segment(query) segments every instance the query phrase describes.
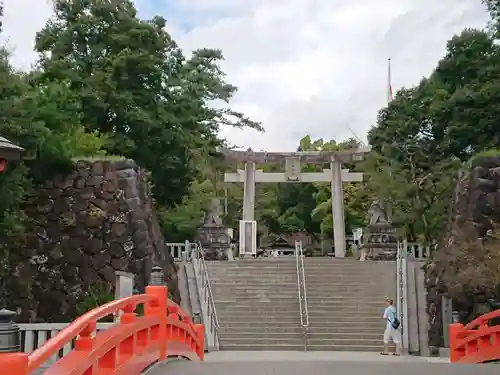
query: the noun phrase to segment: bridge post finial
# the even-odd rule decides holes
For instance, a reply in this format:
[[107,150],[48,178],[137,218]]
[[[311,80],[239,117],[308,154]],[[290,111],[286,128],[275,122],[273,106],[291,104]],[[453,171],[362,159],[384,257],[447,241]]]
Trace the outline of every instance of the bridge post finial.
[[154,266],[151,272],[149,285],[161,286],[165,285],[163,269],[162,268],[158,266]]
[[20,331],[19,327],[13,320],[17,313],[6,309],[0,309],[0,353],[12,353],[21,351],[20,344]]
[[201,313],[199,311],[195,311],[197,312],[194,312],[192,318],[192,322],[195,324],[201,324],[202,322]]

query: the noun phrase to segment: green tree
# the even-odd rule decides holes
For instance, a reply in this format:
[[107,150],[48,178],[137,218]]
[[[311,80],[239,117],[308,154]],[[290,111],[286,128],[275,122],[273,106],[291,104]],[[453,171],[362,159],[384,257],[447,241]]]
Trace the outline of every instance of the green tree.
[[165,19],[158,17],[148,20],[140,20],[131,1],[99,0],[72,1],[66,0],[55,0],[54,5],[54,16],[37,35],[35,48],[40,55],[40,66],[42,71],[38,79],[39,85],[54,82],[68,82],[70,88],[79,102],[82,123],[88,131],[96,131],[107,136],[106,151],[131,158],[151,171],[155,197],[160,205],[171,206],[181,202],[197,171],[193,163],[193,150],[204,150],[207,157],[221,141],[216,136],[221,125],[248,126],[261,130],[260,125],[227,108],[216,109],[207,104],[214,102],[228,103],[237,88],[225,82],[223,73],[217,64],[222,58],[221,51],[206,49],[195,51],[191,58],[187,59],[165,29]]
[[413,88],[400,90],[393,101],[379,113],[377,124],[370,131],[368,136],[373,152],[365,166],[370,177],[368,186],[372,194],[384,199],[393,205],[395,217],[405,230],[408,239],[429,242],[436,240],[445,226],[457,171],[463,163],[476,153],[495,147],[500,139],[500,131],[498,126],[500,90],[500,53],[499,48],[490,35],[483,31],[467,29],[448,41],[445,56],[439,61],[434,72]]

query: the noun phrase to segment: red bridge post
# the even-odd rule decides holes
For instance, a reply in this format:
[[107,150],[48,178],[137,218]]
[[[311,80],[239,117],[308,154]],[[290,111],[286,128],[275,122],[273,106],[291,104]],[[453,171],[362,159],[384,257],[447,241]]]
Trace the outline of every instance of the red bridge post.
[[9,375],[23,375],[27,374],[28,368],[28,355],[21,352],[21,341],[19,328],[13,320],[16,314],[15,312],[4,309],[0,310],[0,367],[2,370],[2,374]]
[[462,356],[463,355],[462,351],[458,348],[458,337],[459,333],[463,330],[464,326],[460,323],[453,323],[449,325],[449,335],[450,357],[450,362],[455,362],[459,360]]

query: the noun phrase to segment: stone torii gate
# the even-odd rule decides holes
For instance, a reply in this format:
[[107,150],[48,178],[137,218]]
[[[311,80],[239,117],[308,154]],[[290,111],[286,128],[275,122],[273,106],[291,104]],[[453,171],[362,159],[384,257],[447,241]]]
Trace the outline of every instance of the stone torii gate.
[[[224,179],[225,183],[244,183],[243,219],[240,223],[240,254],[254,254],[256,250],[249,248],[249,243],[256,244],[256,224],[252,226],[250,233],[242,223],[254,222],[255,204],[255,183],[274,183],[281,182],[298,183],[331,182],[333,226],[335,257],[345,257],[346,250],[344,212],[344,201],[343,182],[361,182],[363,178],[363,173],[353,173],[341,168],[342,163],[362,160],[364,156],[369,150],[368,148],[355,148],[336,152],[316,151],[292,152],[285,153],[279,152],[264,152],[242,151],[223,149],[218,150],[228,161],[245,162],[245,170],[238,169],[237,173],[225,173]],[[285,160],[285,172],[270,173],[256,170],[256,163],[279,162]],[[325,169],[321,172],[301,172],[301,163],[310,164],[330,164],[330,169]],[[241,230],[247,231],[246,237],[251,234],[251,242],[242,239]]]

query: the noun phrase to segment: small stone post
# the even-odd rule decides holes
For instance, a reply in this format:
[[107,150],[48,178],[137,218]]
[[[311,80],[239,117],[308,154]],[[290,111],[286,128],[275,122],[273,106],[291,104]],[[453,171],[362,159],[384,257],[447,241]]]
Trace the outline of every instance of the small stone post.
[[163,269],[162,268],[158,266],[154,266],[152,269],[150,276],[150,280],[149,285],[154,286],[161,286],[165,285]]
[[201,324],[202,322],[201,316],[200,312],[195,312],[193,313],[192,322],[195,324]]
[[185,261],[191,261],[192,257],[192,249],[190,241],[186,240],[184,243],[184,250],[182,260]]

